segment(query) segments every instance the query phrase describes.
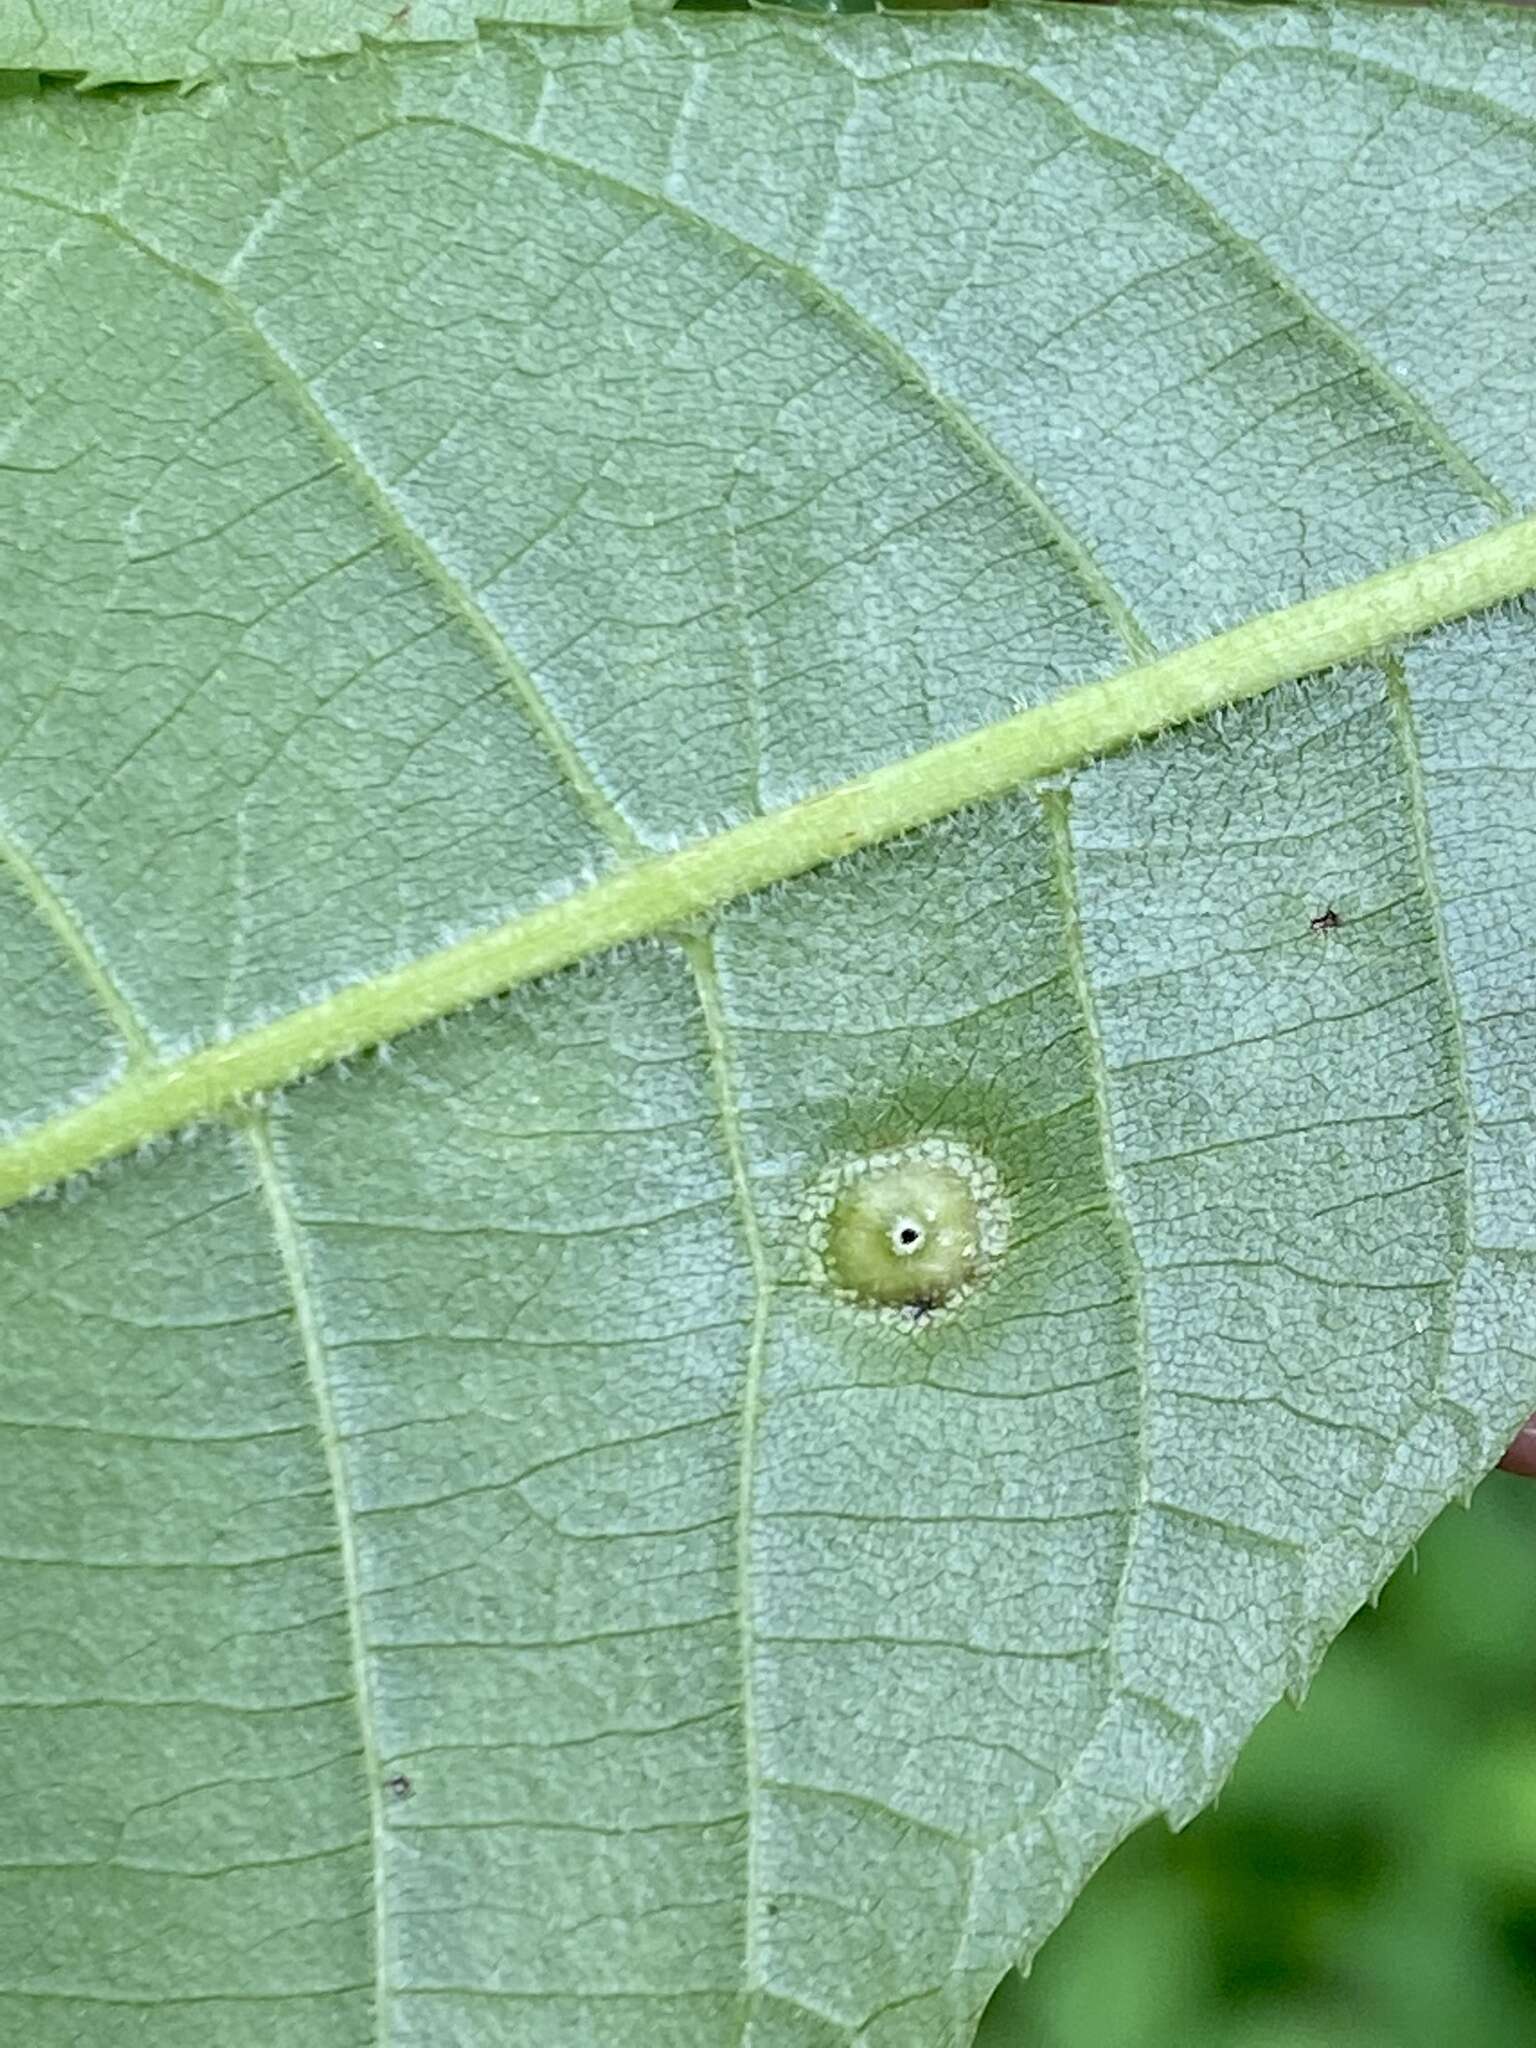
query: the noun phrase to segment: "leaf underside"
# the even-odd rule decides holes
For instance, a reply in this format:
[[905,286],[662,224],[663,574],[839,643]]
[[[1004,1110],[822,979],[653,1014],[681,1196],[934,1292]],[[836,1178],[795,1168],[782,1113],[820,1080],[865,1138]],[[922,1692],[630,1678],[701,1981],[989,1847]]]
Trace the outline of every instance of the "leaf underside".
[[358,50],[367,38],[383,48],[474,41],[479,25],[538,24],[577,28],[613,28],[663,10],[663,0],[458,0],[279,0],[0,0],[0,68],[80,75],[91,82],[195,81],[240,64],[273,65]]
[[[1485,1471],[1535,1392],[1535,604],[1522,600],[1256,701],[478,1008],[11,1214],[0,1239],[0,1719],[8,1781],[0,1875],[0,2034],[42,2048],[628,2048],[961,2048],[998,1973],[1047,1934],[1106,1849],[1149,1813],[1187,1816],[1433,1513]],[[601,876],[1163,650],[1488,529],[1536,503],[1536,34],[1519,16],[1047,10],[828,29],[694,17],[611,35],[531,31],[215,79],[198,92],[4,99],[0,527],[10,557],[0,707],[0,1145],[155,1061],[236,1034]],[[833,1298],[807,1258],[807,1193],[841,1161],[939,1134],[984,1155],[1008,1190],[1010,1250],[958,1307],[908,1325]]]

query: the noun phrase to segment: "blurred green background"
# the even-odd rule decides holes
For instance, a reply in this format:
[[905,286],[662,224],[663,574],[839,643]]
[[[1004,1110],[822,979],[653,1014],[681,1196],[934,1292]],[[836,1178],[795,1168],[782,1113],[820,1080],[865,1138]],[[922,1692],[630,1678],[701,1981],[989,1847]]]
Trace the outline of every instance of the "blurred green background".
[[1377,1609],[1361,1613],[1331,1650],[1303,1708],[1280,1705],[1255,1734],[1218,1804],[1177,1836],[1155,1822],[1127,1842],[1100,1871],[1027,1979],[1006,1979],[981,2026],[976,2048],[1517,2048],[1536,2042],[1536,1483],[1493,1474],[1467,1511],[1449,1509],[1390,1583]]

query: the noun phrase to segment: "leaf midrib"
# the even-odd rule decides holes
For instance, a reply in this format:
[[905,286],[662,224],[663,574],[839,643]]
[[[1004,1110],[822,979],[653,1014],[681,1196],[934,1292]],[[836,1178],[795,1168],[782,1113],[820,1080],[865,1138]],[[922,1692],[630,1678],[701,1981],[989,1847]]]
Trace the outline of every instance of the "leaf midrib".
[[633,940],[673,930],[740,897],[1058,773],[1306,674],[1357,660],[1378,648],[1536,589],[1536,513],[1330,592],[1257,617],[1150,663],[1134,666],[673,851],[633,862],[587,886],[220,1042],[136,1066],[87,1102],[13,1135],[0,1149],[0,1209],[117,1156],[499,992]]
[[677,928],[741,897],[1049,777],[1211,712],[1536,589],[1536,513],[1329,592],[1261,615],[1158,659],[1064,691],[1043,702],[667,853],[636,860],[584,887],[220,1042],[136,1065],[90,1101],[15,1133],[0,1149],[0,1208],[166,1135],[522,983],[634,940]]

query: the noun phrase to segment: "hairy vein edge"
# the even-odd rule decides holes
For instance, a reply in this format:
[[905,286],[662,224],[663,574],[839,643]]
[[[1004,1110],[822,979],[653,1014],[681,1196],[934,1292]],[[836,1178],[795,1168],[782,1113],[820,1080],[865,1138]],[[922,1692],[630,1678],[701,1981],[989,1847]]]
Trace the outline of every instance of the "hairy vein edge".
[[0,1209],[77,1173],[486,997],[626,942],[676,927],[729,901],[1093,759],[1306,674],[1360,658],[1396,640],[1524,594],[1536,585],[1535,513],[1340,589],[1261,616],[1177,652],[1064,692],[1049,701],[697,842],[620,868],[583,889],[271,1020],[232,1039],[133,1069],[99,1095],[0,1145]]

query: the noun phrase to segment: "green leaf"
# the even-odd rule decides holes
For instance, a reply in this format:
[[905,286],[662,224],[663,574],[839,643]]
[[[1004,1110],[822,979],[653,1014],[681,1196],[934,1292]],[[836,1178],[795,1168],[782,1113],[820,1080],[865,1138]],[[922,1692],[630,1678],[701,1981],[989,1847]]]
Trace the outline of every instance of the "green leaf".
[[[923,23],[681,19],[611,37],[542,32],[216,80],[194,96],[50,92],[0,101],[7,179],[0,528],[10,559],[0,717],[1,1189],[98,1169],[11,1210],[0,1240],[0,1702],[7,1758],[0,2031],[39,2048],[628,2048],[960,2048],[999,1973],[1044,1937],[1106,1849],[1145,1816],[1206,1801],[1247,1733],[1532,1404],[1535,613],[1536,391],[1524,319],[1536,281],[1536,34],[1514,14],[1006,12]],[[936,1300],[861,1299],[837,1203],[895,1158],[921,1223],[925,1173],[954,1168],[982,1231]],[[316,1064],[434,1018],[346,1068]]]
[[481,24],[547,24],[576,27],[614,27],[662,10],[660,0],[507,0],[363,0],[0,0],[0,68],[83,74],[93,83],[196,80],[238,64],[275,64],[357,50],[366,37],[385,45],[473,41]]

